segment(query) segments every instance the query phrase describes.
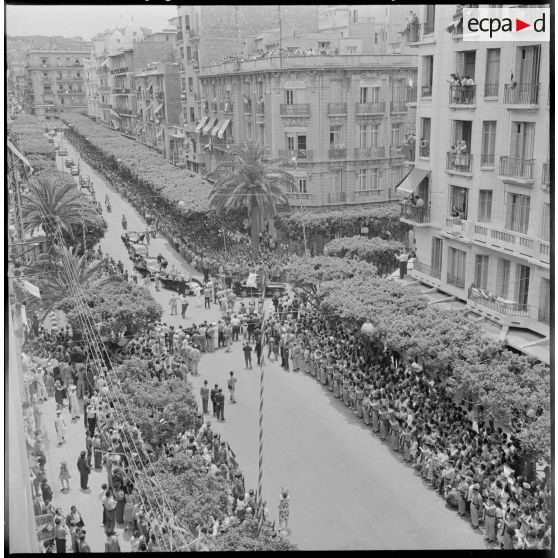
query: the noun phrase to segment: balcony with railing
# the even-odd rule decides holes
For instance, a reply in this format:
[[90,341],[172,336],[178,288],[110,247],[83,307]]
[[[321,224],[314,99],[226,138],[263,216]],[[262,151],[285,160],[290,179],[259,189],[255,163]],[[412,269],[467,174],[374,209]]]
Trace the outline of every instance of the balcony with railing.
[[366,159],[374,159],[381,158],[385,157],[385,146],[380,146],[378,147],[360,147],[354,148],[354,155],[355,159],[361,160]]
[[410,44],[416,43],[420,42],[421,30],[421,25],[418,23],[412,23],[408,24],[404,31],[400,33],[404,36],[405,43]]
[[449,101],[450,107],[457,108],[475,108],[476,104],[476,85],[462,85],[456,84],[454,85],[450,84],[449,89]]
[[296,150],[283,150],[279,149],[278,154],[279,158],[287,160],[294,163],[293,159],[296,159],[297,162],[305,162],[313,160],[313,151],[300,149]]
[[424,206],[422,207],[417,207],[402,203],[401,204],[401,211],[400,220],[407,223],[412,225],[421,224],[426,224],[430,223],[430,209]]
[[473,159],[473,155],[469,154],[461,154],[459,153],[447,152],[446,159],[446,171],[451,174],[458,174],[468,176],[472,176]]
[[393,100],[391,101],[390,102],[390,113],[402,113],[407,112],[407,108],[406,103],[405,101],[397,100]]
[[543,163],[542,174],[542,181],[541,179],[542,184],[546,186],[550,186],[550,162],[548,161]]
[[327,111],[328,115],[346,115],[347,113],[347,103],[328,103],[327,107]]
[[514,83],[510,84],[505,84],[504,91],[504,104],[512,106],[507,108],[516,108],[520,109],[527,108],[537,108],[539,100],[539,92],[540,84],[536,83],[525,83],[521,84]]
[[417,86],[415,85],[413,86],[407,86],[406,91],[406,101],[408,104],[417,102]]
[[550,254],[550,243],[521,233],[488,225],[484,223],[475,223],[472,229],[472,239],[476,244],[498,248],[510,253],[514,253],[518,256],[536,258],[542,262],[548,263]]
[[421,140],[421,142],[419,145],[419,158],[429,158],[430,156],[430,141],[428,140]]
[[502,316],[497,316],[504,320],[508,317],[528,317],[530,310],[529,305],[523,304],[513,301],[504,299],[473,285],[468,289],[468,300],[473,306],[478,305],[482,306]]
[[507,156],[500,156],[500,162],[499,175],[504,180],[515,182],[522,184],[529,184],[534,182],[534,159],[520,159]]
[[280,116],[310,116],[310,103],[299,103],[297,104],[280,104]]
[[459,288],[464,288],[465,286],[465,278],[464,276],[455,274],[447,273],[446,280],[446,282],[450,285],[452,285]]
[[330,159],[342,159],[346,158],[347,153],[347,149],[344,147],[330,147],[328,151],[329,160]]
[[367,103],[356,103],[355,111],[357,116],[360,115],[385,114],[385,104],[384,100],[379,102]]

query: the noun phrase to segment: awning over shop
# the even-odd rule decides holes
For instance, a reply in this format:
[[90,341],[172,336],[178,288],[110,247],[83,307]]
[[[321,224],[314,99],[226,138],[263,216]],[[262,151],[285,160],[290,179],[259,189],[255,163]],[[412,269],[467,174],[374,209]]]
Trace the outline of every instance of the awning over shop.
[[154,110],[153,114],[157,114],[163,107],[163,103],[159,104],[155,110]]
[[204,135],[208,134],[215,124],[217,120],[216,118],[212,118],[204,128],[202,132],[203,136]]
[[422,180],[428,175],[430,171],[415,168],[403,179],[396,189],[396,193],[400,195],[407,196],[413,194],[417,189]]
[[120,116],[113,110],[111,108],[110,112],[111,118],[117,119],[120,120]]
[[219,124],[219,120],[216,120],[214,126],[211,131],[211,136],[214,137],[216,136],[218,131],[219,131],[221,124],[220,122]]
[[202,129],[208,120],[209,118],[208,116],[204,116],[195,129],[195,132],[200,133]]
[[226,119],[220,127],[218,131],[217,136],[220,139],[222,139],[225,131],[229,125],[230,123],[230,119]]

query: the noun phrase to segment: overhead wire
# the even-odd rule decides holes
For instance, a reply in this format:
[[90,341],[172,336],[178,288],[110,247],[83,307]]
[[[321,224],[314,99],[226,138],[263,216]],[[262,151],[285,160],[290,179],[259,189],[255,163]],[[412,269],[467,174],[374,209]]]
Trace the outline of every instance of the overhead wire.
[[[115,383],[110,376],[109,369],[114,370],[109,354],[99,334],[91,323],[88,314],[87,306],[84,303],[82,290],[72,263],[68,258],[68,254],[64,251],[62,251],[65,263],[73,281],[67,286],[73,289],[74,297],[77,303],[78,316],[84,329],[84,333],[90,347],[96,355],[99,360],[98,366],[102,369],[106,370],[106,378],[115,392],[118,390],[122,400],[127,408],[129,419],[126,419],[126,413],[112,401],[113,407],[119,411],[125,423],[129,423],[133,418],[133,414],[127,404],[127,400],[119,386],[118,379]],[[164,516],[164,508],[160,503],[154,487],[148,482],[155,498],[156,505],[155,507],[149,499],[149,495],[145,494],[151,509],[158,507]],[[144,466],[141,456],[143,452],[138,449],[138,448],[132,435],[131,440],[131,445],[126,435],[126,431],[124,427],[123,434],[129,447],[134,447],[143,468]],[[61,244],[65,246],[64,239],[62,235],[60,223],[58,221],[56,235]],[[158,482],[162,501],[168,508],[173,517],[175,516],[165,499],[165,494]],[[39,198],[39,202],[43,209],[43,216],[48,215],[48,210],[44,204],[43,200]],[[149,467],[154,471],[154,467],[148,455],[146,455]],[[140,472],[132,456],[130,462],[133,465],[137,472]],[[107,365],[103,356],[103,350],[106,355],[110,366]],[[49,217],[56,218],[51,213]],[[118,406],[120,402],[116,400]],[[99,338],[97,341],[96,334]]]

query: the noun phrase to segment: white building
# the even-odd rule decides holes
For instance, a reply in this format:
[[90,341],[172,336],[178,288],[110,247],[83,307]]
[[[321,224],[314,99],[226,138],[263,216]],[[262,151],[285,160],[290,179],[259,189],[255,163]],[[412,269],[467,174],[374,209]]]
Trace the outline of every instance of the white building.
[[[462,42],[459,8],[453,6],[416,6],[420,28],[406,37],[419,56],[415,167],[397,190],[401,196],[418,195],[424,202],[424,208],[407,207],[402,220],[413,225],[418,261],[412,274],[421,281],[466,302],[468,310],[485,318],[488,328],[498,325],[500,337],[511,346],[549,363],[550,286],[550,220],[549,113],[550,43]],[[447,83],[453,73],[473,79],[475,85],[464,86]]]

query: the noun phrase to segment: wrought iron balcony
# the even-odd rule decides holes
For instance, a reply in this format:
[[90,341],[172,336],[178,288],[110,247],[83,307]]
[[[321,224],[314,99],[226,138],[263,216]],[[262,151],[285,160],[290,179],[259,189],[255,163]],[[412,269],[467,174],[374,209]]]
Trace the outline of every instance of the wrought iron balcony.
[[475,105],[476,101],[476,85],[449,85],[449,103],[453,105]]
[[310,116],[310,103],[300,103],[298,104],[280,104],[280,112],[281,116]]
[[495,311],[500,314],[507,316],[528,317],[530,308],[528,304],[520,304],[516,302],[503,299],[492,294],[476,286],[472,285],[468,291],[468,299],[473,302]]
[[506,156],[502,156],[500,159],[500,175],[506,177],[515,178],[523,180],[533,180],[534,159],[523,159],[513,158]]
[[424,140],[424,144],[419,145],[419,157],[428,158],[430,157],[430,143],[428,140]]
[[401,203],[401,213],[400,218],[408,221],[414,223],[430,223],[430,211],[428,207],[415,207],[407,204]]
[[514,83],[512,84],[505,84],[504,93],[504,104],[517,105],[538,105],[538,100],[540,84],[529,83],[521,84]]
[[401,34],[404,35],[406,43],[416,43],[420,41],[420,37],[421,25],[419,24],[410,24]]
[[473,155],[469,154],[461,154],[457,153],[447,152],[446,166],[446,170],[451,171],[462,173],[471,173],[473,164]]
[[385,104],[384,100],[379,102],[369,103],[356,103],[356,114],[359,115],[382,114],[385,113]]
[[347,104],[345,103],[328,103],[327,112],[328,110],[328,115],[347,114]]
[[304,162],[312,160],[313,156],[313,151],[309,150],[297,149],[299,150],[279,150],[278,154],[279,158],[286,159],[290,161],[294,159],[299,162],[302,161]]

